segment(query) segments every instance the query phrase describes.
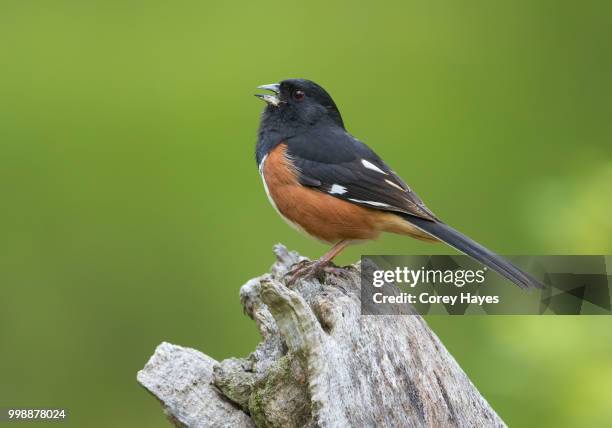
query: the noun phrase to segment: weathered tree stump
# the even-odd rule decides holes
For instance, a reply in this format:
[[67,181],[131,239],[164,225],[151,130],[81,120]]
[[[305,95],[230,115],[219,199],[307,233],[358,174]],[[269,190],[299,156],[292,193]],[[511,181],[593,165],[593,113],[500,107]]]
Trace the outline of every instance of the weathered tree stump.
[[269,273],[249,281],[241,288],[240,295],[245,312],[256,322],[263,339],[254,352],[246,358],[232,358],[219,362],[193,349],[162,343],[137,377],[139,382],[161,402],[165,412],[175,425],[191,427],[425,427],[500,427],[504,424],[421,317],[417,315],[361,315],[360,298],[360,264],[348,266],[342,276],[328,275],[323,282],[313,279],[300,281],[291,288],[286,287],[284,276],[291,266],[305,259],[278,244],[274,249],[277,259]]

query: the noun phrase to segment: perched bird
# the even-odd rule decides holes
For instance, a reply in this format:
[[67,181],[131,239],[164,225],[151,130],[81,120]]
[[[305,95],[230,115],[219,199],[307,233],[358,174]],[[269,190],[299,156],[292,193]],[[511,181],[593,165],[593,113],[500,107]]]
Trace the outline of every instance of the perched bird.
[[538,281],[506,260],[442,222],[411,189],[377,154],[347,131],[338,108],[329,94],[319,84],[303,79],[290,79],[277,83],[257,87],[273,94],[255,94],[267,104],[261,118],[256,149],[256,159],[266,192],[272,204],[283,218],[297,229],[319,240],[332,244],[332,249],[315,262],[295,268],[290,274],[289,284],[302,276],[309,276],[334,268],[330,263],[348,244],[375,239],[382,232],[398,233],[426,241],[441,241],[468,255],[504,276],[522,288],[542,287]]

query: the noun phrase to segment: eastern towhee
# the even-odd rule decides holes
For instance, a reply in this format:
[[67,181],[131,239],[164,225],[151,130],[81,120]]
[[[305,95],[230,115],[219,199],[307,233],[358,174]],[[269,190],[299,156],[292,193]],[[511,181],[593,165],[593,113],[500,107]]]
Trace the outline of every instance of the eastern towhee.
[[366,145],[351,135],[345,128],[340,112],[329,94],[314,82],[302,79],[288,79],[280,83],[260,86],[259,89],[270,90],[273,94],[255,95],[267,103],[261,118],[256,149],[256,159],[266,192],[272,204],[283,218],[297,229],[322,241],[334,244],[331,250],[314,263],[296,268],[288,282],[292,283],[300,276],[313,274],[330,268],[330,261],[351,243],[375,239],[382,232],[398,233],[427,241],[442,241],[489,267],[521,287],[541,287],[539,281],[506,260],[442,222],[435,215],[394,171]]

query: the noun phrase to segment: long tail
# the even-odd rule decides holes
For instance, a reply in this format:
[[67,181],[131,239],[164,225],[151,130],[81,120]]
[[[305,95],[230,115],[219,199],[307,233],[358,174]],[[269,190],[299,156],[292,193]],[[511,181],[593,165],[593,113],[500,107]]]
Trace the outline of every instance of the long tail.
[[441,222],[432,221],[406,214],[401,215],[413,225],[453,247],[487,266],[513,282],[522,288],[543,288],[543,285],[535,278],[512,264],[507,260],[496,254],[449,226]]

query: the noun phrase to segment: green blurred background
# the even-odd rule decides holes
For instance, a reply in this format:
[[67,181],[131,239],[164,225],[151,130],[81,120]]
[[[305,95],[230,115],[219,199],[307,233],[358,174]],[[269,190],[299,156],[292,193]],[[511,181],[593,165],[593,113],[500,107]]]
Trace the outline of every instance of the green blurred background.
[[[360,3],[356,2],[51,1],[3,0],[0,9],[0,406],[56,406],[70,409],[72,426],[168,426],[156,401],[137,385],[135,376],[161,340],[194,347],[218,359],[249,354],[259,340],[255,325],[241,312],[238,289],[248,279],[266,271],[273,260],[271,246],[278,241],[313,258],[327,248],[294,232],[276,215],[266,198],[254,163],[254,144],[262,103],[253,97],[255,86],[290,77],[305,77],[319,82],[332,93],[351,132],[369,144],[401,174],[440,217],[472,237],[504,254],[612,254],[612,54],[612,7],[610,2],[506,1]],[[428,321],[501,417],[511,426],[598,427],[612,425],[612,317],[434,317]],[[351,248],[337,260],[346,265],[363,254],[419,254],[452,252],[447,248],[389,235],[373,243]]]

